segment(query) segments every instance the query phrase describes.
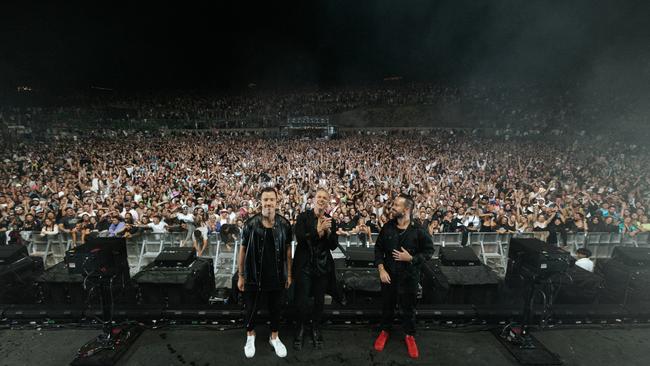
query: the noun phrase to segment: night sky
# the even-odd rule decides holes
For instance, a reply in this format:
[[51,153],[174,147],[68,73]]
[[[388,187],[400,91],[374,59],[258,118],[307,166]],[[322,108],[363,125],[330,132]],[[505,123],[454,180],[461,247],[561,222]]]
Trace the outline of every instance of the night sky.
[[83,90],[95,86],[127,90],[188,89],[229,90],[244,88],[251,82],[267,88],[352,85],[378,82],[388,76],[402,76],[404,80],[461,83],[472,81],[490,81],[528,83],[581,82],[599,77],[647,84],[650,79],[650,1],[642,1],[571,1],[499,0],[405,1],[310,1],[290,2],[211,1],[212,5],[193,5],[187,1],[178,2],[175,6],[133,4],[52,2],[31,5],[26,2],[0,5],[0,86],[11,89],[26,84],[52,91],[68,88]]

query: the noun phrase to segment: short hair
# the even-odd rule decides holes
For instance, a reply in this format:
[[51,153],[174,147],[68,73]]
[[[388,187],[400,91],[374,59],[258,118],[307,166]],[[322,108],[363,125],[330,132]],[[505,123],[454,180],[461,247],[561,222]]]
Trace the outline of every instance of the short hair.
[[415,206],[413,198],[409,195],[407,194],[401,193],[396,197],[401,198],[403,198],[405,201],[405,205],[407,209],[413,210],[414,206]]
[[585,248],[580,248],[576,250],[576,253],[579,254],[583,255],[588,258],[589,257],[592,255],[591,251]]
[[262,188],[258,196],[259,200],[260,198],[261,200],[263,193],[267,192],[271,192],[275,194],[276,198],[278,198],[278,194],[277,190],[274,187],[270,186],[269,186]]

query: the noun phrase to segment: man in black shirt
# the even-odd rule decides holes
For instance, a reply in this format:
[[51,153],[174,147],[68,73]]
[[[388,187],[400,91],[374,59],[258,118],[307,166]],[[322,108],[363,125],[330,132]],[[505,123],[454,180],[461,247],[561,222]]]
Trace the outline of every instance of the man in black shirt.
[[614,233],[620,232],[617,223],[615,223],[614,219],[611,215],[605,218],[605,232]]
[[367,221],[366,224],[369,228],[370,226],[371,233],[376,234],[380,233],[379,232],[379,228],[376,214],[372,213],[370,216],[370,220]]
[[68,207],[65,212],[66,212],[66,216],[63,217],[59,225],[59,231],[63,233],[68,234],[71,236],[73,242],[73,246],[76,242],[77,224],[79,221],[75,214],[73,207]]
[[259,302],[266,300],[271,320],[271,335],[269,342],[274,349],[277,356],[284,357],[288,354],[278,335],[278,331],[282,306],[283,290],[291,285],[292,249],[291,245],[292,237],[291,227],[288,220],[276,213],[278,198],[277,192],[274,188],[268,187],[262,190],[260,196],[262,208],[262,212],[252,217],[245,223],[242,235],[242,242],[238,259],[238,289],[245,294],[246,312],[245,318],[247,333],[247,340],[244,350],[247,358],[252,358],[255,354],[255,317]]
[[400,194],[395,200],[391,211],[392,219],[382,229],[375,245],[375,263],[378,267],[382,286],[382,296],[383,306],[382,313],[381,332],[375,342],[374,348],[378,351],[382,351],[388,338],[392,325],[396,303],[399,303],[402,314],[402,324],[406,335],[405,340],[410,358],[419,358],[419,352],[414,338],[415,332],[415,307],[417,286],[420,276],[420,266],[432,257],[434,249],[432,240],[425,229],[411,220],[411,216],[414,205],[413,199],[409,195]]
[[547,239],[547,243],[554,246],[565,246],[566,240],[566,227],[564,221],[564,217],[560,214],[556,214],[552,221],[548,224],[546,229],[550,233]]
[[39,221],[35,219],[33,215],[31,213],[27,213],[29,214],[26,214],[22,229],[24,231],[28,231],[32,232],[41,230],[41,226]]
[[107,231],[109,228],[111,223],[110,222],[110,215],[102,209],[97,210],[97,216],[98,222],[96,228],[99,232]]
[[[329,192],[320,188],[316,193],[313,209],[302,213],[298,216],[295,228],[297,243],[292,272],[295,276],[295,299],[299,312],[297,322],[297,326],[294,343],[294,349],[298,350],[302,349],[305,328],[311,319],[312,325],[312,338],[315,348],[321,348],[323,341],[320,326],[324,305],[324,296],[328,285],[334,285],[336,281],[334,270],[334,263],[331,253],[337,246],[336,222],[326,212],[329,205],[330,197]],[[311,292],[314,299],[312,313],[308,312],[308,298]]]
[[600,215],[596,215],[591,218],[591,222],[589,223],[588,230],[590,232],[605,232],[607,231],[607,227],[602,218]]
[[340,235],[350,236],[354,233],[354,229],[356,225],[350,218],[350,216],[346,215],[343,217],[343,221],[340,225],[337,231],[337,234]]
[[441,232],[448,233],[450,233],[457,232],[458,228],[462,225],[462,223],[458,218],[454,217],[454,213],[451,211],[447,211],[444,216],[441,226]]

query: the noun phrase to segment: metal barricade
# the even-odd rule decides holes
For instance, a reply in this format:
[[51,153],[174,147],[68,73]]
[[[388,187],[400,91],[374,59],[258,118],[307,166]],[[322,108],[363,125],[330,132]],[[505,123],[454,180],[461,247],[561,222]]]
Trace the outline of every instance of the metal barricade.
[[32,240],[28,247],[29,255],[36,256],[42,256],[44,265],[46,268],[55,264],[54,259],[50,250],[50,246],[52,242],[52,238],[57,238],[58,241],[58,235],[42,235],[39,233],[34,232],[32,235]]
[[510,236],[508,233],[502,233],[490,232],[488,233],[469,233],[468,238],[468,243],[472,248],[484,264],[489,266],[501,275],[505,275],[507,264],[507,252],[504,251],[504,243],[508,243]]
[[442,247],[449,246],[462,246],[462,239],[463,233],[458,232],[460,233],[441,233],[441,245]]
[[589,232],[586,234],[585,247],[591,251],[593,259],[601,259],[610,257],[614,246],[610,244],[612,233],[605,233]]
[[636,235],[636,243],[638,247],[649,247],[650,245],[650,232],[642,232]]
[[[162,234],[146,233],[142,235],[141,242],[141,249],[136,268],[136,272],[140,271],[141,268],[155,259],[162,251],[164,247],[169,236],[169,234]],[[172,245],[169,242],[168,245]]]

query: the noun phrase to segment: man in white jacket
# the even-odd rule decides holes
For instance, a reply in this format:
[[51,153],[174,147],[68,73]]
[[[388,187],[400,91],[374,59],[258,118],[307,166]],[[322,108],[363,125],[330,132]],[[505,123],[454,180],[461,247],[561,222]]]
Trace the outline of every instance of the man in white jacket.
[[576,255],[577,261],[576,259],[575,265],[584,269],[590,272],[593,272],[594,267],[594,263],[588,258],[591,256],[591,252],[588,249],[584,248],[580,248],[576,251]]

